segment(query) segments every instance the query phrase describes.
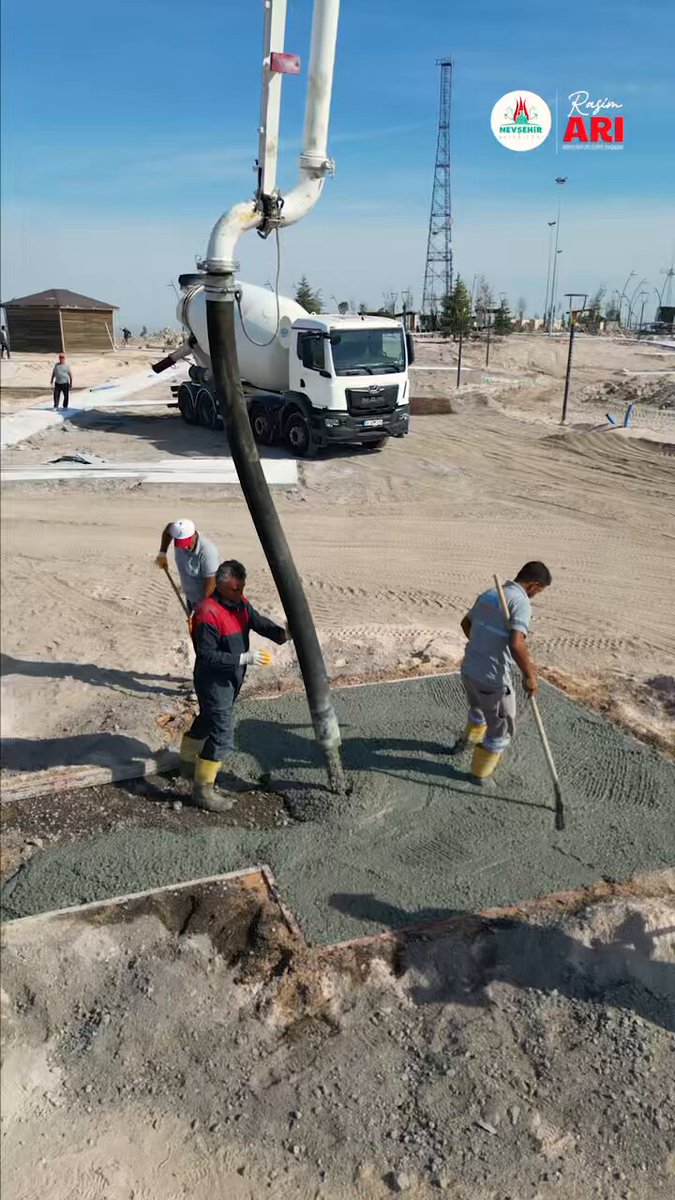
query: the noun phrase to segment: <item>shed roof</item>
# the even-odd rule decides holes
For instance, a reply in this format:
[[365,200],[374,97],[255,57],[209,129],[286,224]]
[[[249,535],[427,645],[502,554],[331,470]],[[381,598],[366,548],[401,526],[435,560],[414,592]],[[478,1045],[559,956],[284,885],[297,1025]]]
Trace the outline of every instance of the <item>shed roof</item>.
[[60,309],[99,310],[108,310],[117,309],[118,306],[100,301],[71,291],[67,289],[55,288],[2,302],[2,308],[22,308],[35,307]]

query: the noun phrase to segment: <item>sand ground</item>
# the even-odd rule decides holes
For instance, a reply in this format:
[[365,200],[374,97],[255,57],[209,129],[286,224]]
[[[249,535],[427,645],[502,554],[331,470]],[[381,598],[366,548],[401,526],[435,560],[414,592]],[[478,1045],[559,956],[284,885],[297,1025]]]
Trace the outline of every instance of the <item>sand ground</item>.
[[[495,570],[508,577],[529,557],[549,562],[555,584],[537,603],[531,641],[538,661],[562,682],[663,746],[672,738],[675,638],[671,614],[675,567],[672,550],[675,533],[675,409],[667,406],[674,382],[667,351],[580,339],[572,425],[562,430],[557,423],[565,349],[563,343],[516,335],[492,350],[501,373],[537,371],[527,385],[502,377],[493,384],[471,383],[456,392],[444,372],[421,373],[416,387],[451,393],[457,414],[414,418],[411,436],[376,453],[348,449],[301,465],[301,486],[275,498],[310,600],[332,678],[341,680],[452,667],[462,652],[459,620]],[[190,515],[222,552],[244,560],[249,570],[248,594],[259,607],[281,617],[280,605],[245,504],[235,489],[141,486],[130,481],[95,484],[19,484],[3,488],[3,726],[7,767],[18,770],[78,761],[84,734],[92,762],[115,758],[125,736],[153,748],[165,743],[182,708],[189,669],[183,618],[165,579],[152,565],[162,527],[176,515]],[[175,410],[90,414],[83,425],[66,424],[5,452],[3,463],[46,461],[67,449],[88,449],[108,459],[214,453],[218,435],[185,426]],[[645,395],[629,435],[598,425],[609,385],[615,388],[617,414],[637,389]],[[291,648],[281,648],[270,670],[250,679],[249,691],[300,682]],[[419,354],[437,360],[451,351],[428,345]],[[627,375],[628,365],[659,375]]]
[[[16,353],[8,360],[3,360],[0,371],[0,414],[4,416],[30,408],[40,400],[49,397],[51,372],[58,354],[32,354]],[[97,385],[138,371],[146,365],[158,360],[165,352],[160,343],[121,347],[104,354],[73,353],[67,356],[74,378],[73,402],[79,389],[88,389]]]
[[[77,1196],[173,1200],[173,1196],[331,1200],[448,1194],[455,1200],[655,1200],[672,1190],[675,1167],[672,1067],[674,914],[671,884],[654,889],[526,929],[508,920],[430,945],[427,940],[367,973],[358,956],[343,971],[311,969],[292,947],[271,952],[259,919],[236,962],[220,954],[186,923],[169,937],[155,921],[75,929],[74,937],[10,934],[4,989],[3,1193],[11,1200]],[[302,465],[300,487],[275,497],[312,606],[332,679],[339,681],[442,672],[456,664],[462,648],[460,617],[495,570],[509,576],[526,558],[545,558],[555,584],[537,603],[531,641],[535,657],[551,678],[667,754],[675,752],[675,632],[672,619],[675,522],[673,356],[668,350],[579,337],[568,429],[559,428],[565,341],[516,335],[493,346],[488,372],[479,346],[467,348],[467,382],[455,390],[453,363],[449,347],[421,346],[413,393],[451,398],[454,414],[414,418],[411,436],[376,453],[346,451]],[[2,492],[3,751],[6,772],[140,757],[175,738],[189,711],[187,646],[181,610],[153,563],[161,528],[172,517],[190,514],[226,555],[236,555],[249,566],[249,595],[258,606],[280,617],[280,606],[244,504],[236,489],[138,486],[130,483],[9,485]],[[46,839],[91,841],[84,883],[96,888],[95,837],[153,841],[144,825],[203,843],[224,819],[176,808],[162,796],[111,788],[9,805],[20,836],[13,862],[34,855],[38,875]],[[45,462],[67,445],[114,459],[213,454],[214,436],[183,425],[174,411],[126,410],[46,433],[5,453],[2,462]],[[299,686],[293,651],[282,647],[269,670],[246,683],[249,694]],[[244,827],[283,828],[290,814],[243,796],[235,812]],[[632,435],[605,430],[607,409],[619,416],[638,400]],[[92,384],[112,373],[106,364],[92,364]],[[18,889],[33,869],[9,880]]]

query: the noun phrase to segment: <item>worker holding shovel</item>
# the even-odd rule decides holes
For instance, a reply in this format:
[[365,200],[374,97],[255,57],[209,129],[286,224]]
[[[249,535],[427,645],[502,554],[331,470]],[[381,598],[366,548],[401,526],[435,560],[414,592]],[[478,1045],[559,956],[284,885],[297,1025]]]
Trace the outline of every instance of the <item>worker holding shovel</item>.
[[536,695],[538,684],[536,670],[527,646],[527,636],[531,619],[531,599],[552,583],[551,573],[543,563],[534,561],[524,565],[514,580],[504,583],[503,592],[508,609],[509,621],[504,616],[499,592],[496,586],[481,594],[461,623],[468,642],[461,669],[462,679],[470,709],[464,733],[453,748],[453,753],[459,753],[469,746],[473,747],[472,776],[478,783],[487,780],[494,772],[515,731],[516,701],[511,672],[514,660],[521,672],[525,689],[532,696]]
[[194,778],[192,800],[195,805],[212,812],[225,812],[232,806],[231,797],[215,789],[215,780],[223,761],[234,749],[233,709],[245,677],[247,666],[267,666],[272,659],[268,650],[249,650],[250,630],[281,645],[288,640],[287,629],[255,611],[243,594],[246,577],[245,567],[234,559],[221,564],[217,570],[215,592],[198,605],[193,615],[193,639],[196,655],[194,684],[199,704],[199,712],[188,732],[183,735],[180,750],[181,776]]
[[188,615],[192,613],[198,604],[214,593],[216,574],[220,560],[218,551],[212,542],[197,531],[194,522],[189,519],[178,519],[168,524],[163,531],[161,537],[160,549],[155,561],[157,566],[168,573],[168,561],[167,552],[173,540],[175,559],[187,605]]

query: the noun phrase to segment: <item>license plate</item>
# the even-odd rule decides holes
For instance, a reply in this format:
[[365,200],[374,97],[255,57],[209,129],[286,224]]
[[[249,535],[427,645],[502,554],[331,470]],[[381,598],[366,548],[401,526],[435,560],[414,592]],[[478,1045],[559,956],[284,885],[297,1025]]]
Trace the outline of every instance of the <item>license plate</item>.
[[383,423],[383,419],[367,419],[363,421],[364,428],[382,427]]

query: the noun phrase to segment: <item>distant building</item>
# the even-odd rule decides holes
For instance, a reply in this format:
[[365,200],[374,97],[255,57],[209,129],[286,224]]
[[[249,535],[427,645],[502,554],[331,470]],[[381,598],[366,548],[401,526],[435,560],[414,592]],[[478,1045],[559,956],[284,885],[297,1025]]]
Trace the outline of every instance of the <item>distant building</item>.
[[407,309],[395,314],[395,318],[400,320],[404,328],[410,332],[418,332],[420,328],[420,314],[415,310]]
[[38,293],[6,301],[1,305],[5,310],[9,341],[13,352],[45,353],[103,351],[114,348],[114,315],[118,306],[99,301],[64,289],[52,289]]
[[366,310],[358,315],[378,317],[386,316],[389,319],[399,320],[405,330],[412,332],[417,332],[420,327],[420,314],[415,310],[409,309],[398,312],[386,311],[383,309],[376,310]]

